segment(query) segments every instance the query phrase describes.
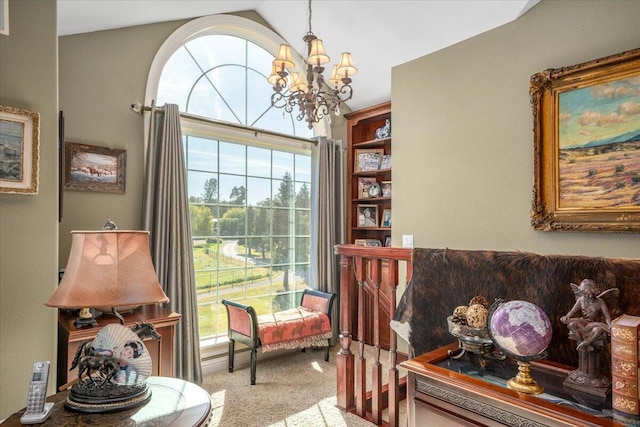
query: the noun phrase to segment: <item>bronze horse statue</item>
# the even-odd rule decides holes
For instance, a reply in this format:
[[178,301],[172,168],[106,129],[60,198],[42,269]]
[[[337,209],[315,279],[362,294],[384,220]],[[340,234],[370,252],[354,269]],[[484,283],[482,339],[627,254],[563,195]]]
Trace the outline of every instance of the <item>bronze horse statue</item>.
[[116,357],[108,356],[82,356],[78,363],[78,378],[80,378],[85,372],[92,383],[96,383],[96,376],[91,373],[98,372],[100,378],[103,378],[99,385],[103,385],[112,379],[120,369],[120,363]]
[[[78,366],[78,380],[80,380],[84,372],[93,380],[90,374],[97,372],[101,378],[103,378],[102,384],[112,379],[120,368],[120,364],[117,358],[110,355],[101,355],[96,353],[96,349],[90,344],[94,341],[90,340],[82,343],[77,349],[73,360],[69,370],[72,370]],[[137,334],[141,341],[146,338],[150,338],[158,342],[162,336],[157,332],[154,325],[148,322],[137,322],[130,329]]]

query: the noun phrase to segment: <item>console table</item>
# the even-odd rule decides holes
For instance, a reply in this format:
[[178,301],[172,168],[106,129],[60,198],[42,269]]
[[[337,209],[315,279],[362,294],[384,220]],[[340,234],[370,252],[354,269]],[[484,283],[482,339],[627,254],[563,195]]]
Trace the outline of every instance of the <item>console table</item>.
[[529,395],[506,388],[505,382],[517,373],[517,365],[508,359],[503,361],[490,359],[486,368],[482,367],[472,353],[468,358],[452,359],[448,353],[457,349],[459,344],[455,343],[424,354],[399,365],[408,370],[407,397],[408,426],[412,427],[423,426],[519,426],[540,427],[547,426],[608,427],[629,425],[616,422],[617,415],[611,412],[611,399],[596,399],[582,395],[577,395],[572,391],[563,389],[562,384],[571,368],[547,361],[533,362],[531,368],[533,378],[545,388],[542,395]]
[[[55,403],[51,414],[45,422],[37,425],[62,427],[83,426],[109,427],[114,426],[152,426],[156,427],[177,426],[181,427],[194,426],[206,426],[209,421],[212,410],[212,403],[209,393],[197,385],[180,379],[161,377],[149,377],[147,383],[151,390],[151,399],[142,406],[118,412],[99,414],[80,413],[67,410],[64,406],[64,401],[68,395],[68,391],[61,392],[49,397],[46,401]],[[25,410],[24,408],[2,422],[2,427],[21,427],[20,418]]]
[[[181,315],[159,305],[145,305],[123,315],[126,326],[131,326],[138,322],[147,322],[152,323],[162,338],[158,341],[148,339],[144,342],[153,362],[151,375],[173,377],[173,355],[175,326],[180,319]],[[78,348],[84,341],[92,340],[105,325],[113,323],[120,323],[116,316],[104,314],[96,319],[98,327],[91,327],[75,328],[74,323],[77,315],[59,309],[58,326],[57,389],[77,376],[77,368],[70,372],[69,369]]]

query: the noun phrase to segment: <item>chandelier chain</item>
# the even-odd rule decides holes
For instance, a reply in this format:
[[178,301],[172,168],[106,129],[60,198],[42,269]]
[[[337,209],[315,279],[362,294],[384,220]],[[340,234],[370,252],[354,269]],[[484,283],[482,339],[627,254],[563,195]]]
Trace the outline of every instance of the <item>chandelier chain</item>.
[[308,12],[309,18],[308,23],[309,31],[307,32],[312,33],[312,12],[311,1],[313,0],[309,0],[308,4],[308,8],[309,14]]

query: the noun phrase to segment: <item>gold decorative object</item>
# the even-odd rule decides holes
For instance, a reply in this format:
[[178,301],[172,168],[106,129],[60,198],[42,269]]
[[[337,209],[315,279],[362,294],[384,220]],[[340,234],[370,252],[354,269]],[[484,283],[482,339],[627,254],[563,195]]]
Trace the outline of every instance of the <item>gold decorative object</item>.
[[530,363],[525,361],[517,361],[518,367],[518,373],[515,377],[508,380],[506,384],[508,388],[521,392],[529,394],[540,394],[544,391],[543,387],[536,382],[531,375],[530,368]]

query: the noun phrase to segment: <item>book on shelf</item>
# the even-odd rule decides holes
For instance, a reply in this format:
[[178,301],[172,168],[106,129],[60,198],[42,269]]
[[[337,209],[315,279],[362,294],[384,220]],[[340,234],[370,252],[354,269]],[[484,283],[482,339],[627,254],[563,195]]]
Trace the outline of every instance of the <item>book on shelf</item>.
[[639,388],[639,371],[640,365],[639,361],[640,331],[640,317],[624,314],[613,320],[611,326],[611,360],[612,382],[612,405],[614,409],[632,415],[640,415]]

